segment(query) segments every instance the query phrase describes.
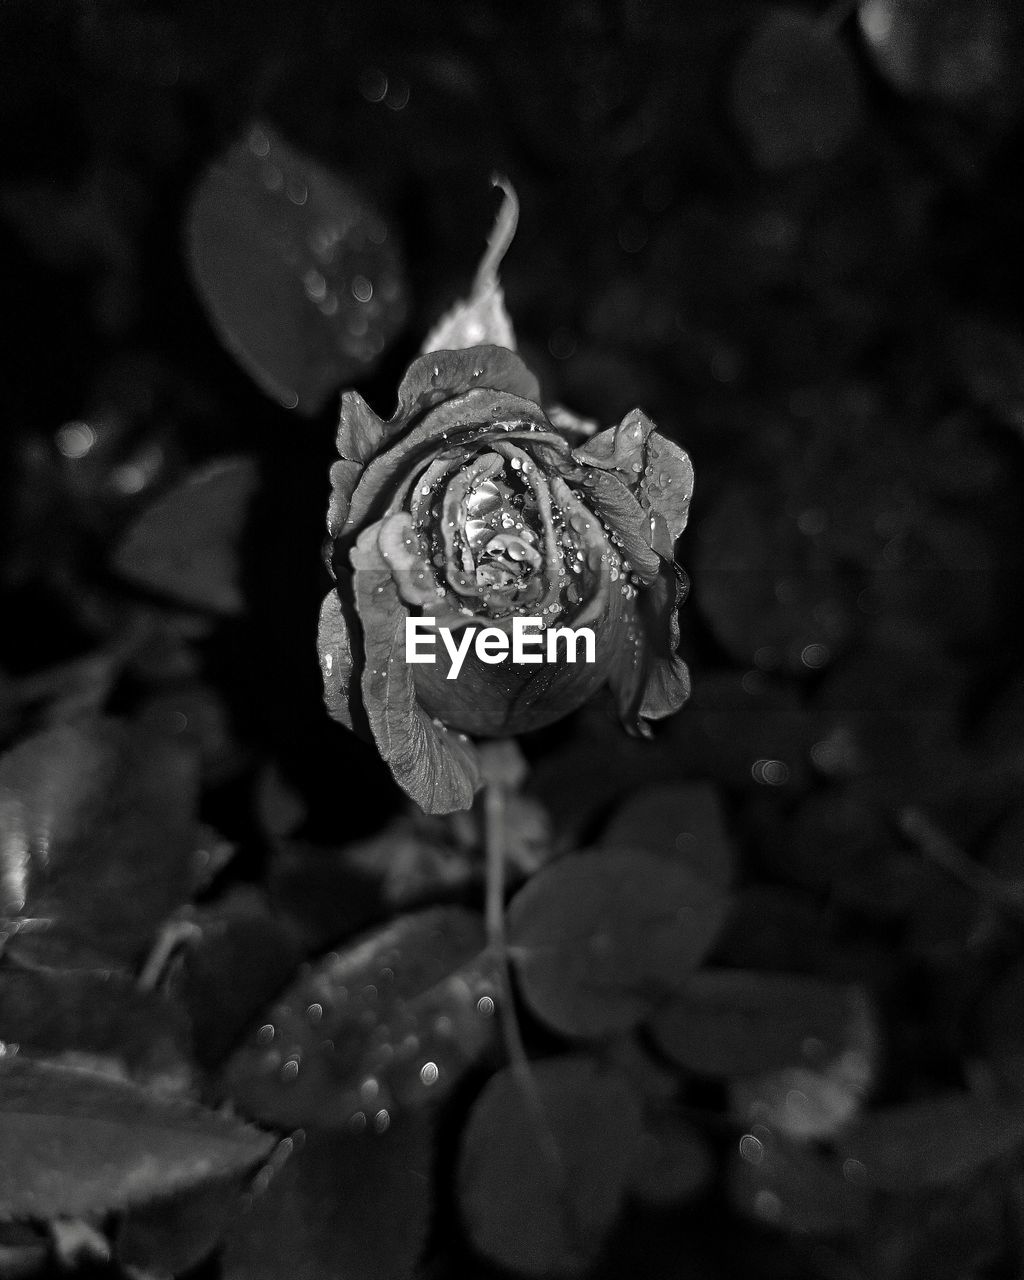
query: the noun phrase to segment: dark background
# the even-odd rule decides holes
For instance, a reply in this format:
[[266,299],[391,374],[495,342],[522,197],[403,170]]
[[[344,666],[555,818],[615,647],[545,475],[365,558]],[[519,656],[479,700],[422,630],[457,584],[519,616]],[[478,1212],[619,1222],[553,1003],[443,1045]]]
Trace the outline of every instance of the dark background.
[[[783,11],[765,3],[549,2],[534,5],[11,3],[0,5],[0,233],[3,534],[0,723],[5,749],[98,712],[183,733],[201,758],[201,818],[236,854],[199,895],[200,912],[279,885],[282,840],[298,860],[290,912],[323,910],[327,923],[288,943],[235,1012],[242,1028],[306,955],[389,913],[363,904],[350,879],[316,881],[307,859],[378,833],[405,805],[373,749],[329,722],[321,706],[314,628],[326,580],[320,557],[337,400],[304,415],[277,406],[227,352],[189,270],[185,235],[192,195],[211,164],[259,120],[376,205],[403,254],[402,318],[376,364],[354,361],[339,379],[389,415],[397,382],[428,328],[467,289],[495,213],[494,170],[513,180],[523,213],[502,277],[522,352],[550,399],[609,425],[638,404],[692,455],[697,479],[690,524],[677,552],[694,584],[681,618],[695,696],[650,745],[626,739],[601,703],[522,743],[558,850],[592,843],[616,807],[655,783],[704,782],[713,789],[737,866],[737,905],[717,960],[741,968],[822,974],[869,990],[877,1018],[871,1105],[897,1106],[968,1088],[1002,1100],[1020,1099],[1023,716],[1024,408],[1021,22],[1004,0],[921,0]],[[989,1277],[1018,1275],[1024,1262],[1019,1147],[873,1205],[866,1223],[808,1208],[813,1172],[767,1204],[730,1180],[733,1136],[720,1080],[686,1083],[716,1164],[676,1205],[630,1210],[600,1266],[653,1276]],[[133,522],[198,466],[225,455],[256,459],[259,487],[220,579],[237,580],[245,607],[175,610],[158,591],[126,584],[114,561]],[[444,1191],[432,1210],[429,1274],[486,1274],[467,1252]],[[219,1021],[193,992],[191,1014],[208,1101],[225,1097],[211,1081],[239,1032],[227,1018],[223,1045],[195,1026]],[[254,271],[246,297],[288,327],[273,275]],[[105,659],[139,626],[149,637],[133,657]],[[458,1133],[458,1115],[436,1141],[442,1170]],[[232,982],[266,947],[224,961]]]

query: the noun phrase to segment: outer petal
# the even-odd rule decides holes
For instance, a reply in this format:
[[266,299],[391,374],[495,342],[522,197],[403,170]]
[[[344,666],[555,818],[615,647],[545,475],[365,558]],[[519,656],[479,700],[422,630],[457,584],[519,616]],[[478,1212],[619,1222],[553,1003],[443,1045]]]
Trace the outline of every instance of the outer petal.
[[375,742],[398,783],[427,813],[439,814],[470,808],[479,782],[479,764],[475,748],[464,738],[432,720],[417,702],[411,667],[404,659],[404,633],[406,614],[389,569],[378,548],[379,524],[364,530],[350,556],[355,572],[356,604],[364,632],[365,668],[362,677],[363,700]]
[[628,413],[617,427],[607,429],[574,450],[573,456],[582,463],[602,470],[619,472],[629,486],[649,501],[651,510],[665,521],[672,544],[685,527],[693,488],[693,470],[688,455],[677,445],[655,431],[653,423],[638,408]]
[[385,424],[356,391],[345,391],[342,396],[339,424],[336,443],[338,452],[342,458],[360,462],[367,462],[379,448],[385,437]]
[[388,426],[388,431],[392,436],[405,425],[414,415],[473,388],[486,388],[509,393],[533,402],[540,400],[539,382],[515,352],[496,345],[481,345],[459,350],[441,350],[431,352],[416,359],[409,367],[399,388],[397,409]]
[[364,463],[355,461],[343,460],[334,462],[330,469],[331,494],[329,502],[327,521],[328,532],[331,538],[337,538],[345,525],[350,508],[352,495],[364,468]]
[[331,591],[324,599],[320,615],[318,635],[318,648],[323,682],[324,700],[331,717],[350,729],[354,728],[352,708],[354,665],[349,631],[337,592]]
[[664,562],[661,574],[651,586],[641,592],[636,602],[630,645],[623,648],[620,660],[608,680],[621,717],[628,731],[649,736],[648,720],[664,718],[678,710],[690,695],[689,669],[676,652],[680,637],[677,610],[686,590],[687,580],[681,569],[670,562]]

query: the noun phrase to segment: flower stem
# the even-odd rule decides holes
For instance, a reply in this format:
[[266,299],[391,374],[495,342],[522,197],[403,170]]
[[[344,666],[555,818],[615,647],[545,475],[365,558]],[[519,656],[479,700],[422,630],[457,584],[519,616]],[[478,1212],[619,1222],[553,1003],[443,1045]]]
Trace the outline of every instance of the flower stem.
[[503,1042],[511,1071],[533,1117],[542,1153],[554,1173],[558,1183],[564,1183],[565,1172],[560,1152],[548,1122],[524,1045],[515,1007],[505,923],[504,876],[506,846],[506,788],[502,781],[492,778],[484,786],[484,828],[486,859],[485,922],[489,950],[496,963],[500,981],[498,1009]]

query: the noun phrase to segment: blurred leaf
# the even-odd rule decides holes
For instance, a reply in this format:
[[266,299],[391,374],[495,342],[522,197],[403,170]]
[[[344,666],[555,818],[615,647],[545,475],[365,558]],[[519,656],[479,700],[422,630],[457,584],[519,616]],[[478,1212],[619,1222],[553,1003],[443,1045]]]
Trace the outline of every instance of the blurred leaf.
[[946,346],[963,388],[973,400],[1003,425],[1024,435],[1024,345],[1019,336],[982,318],[963,316],[951,320]]
[[49,1241],[38,1227],[20,1223],[0,1223],[0,1274],[7,1280],[28,1280],[32,1277],[41,1274],[49,1253]]
[[729,1077],[748,1075],[821,1058],[844,1044],[849,1018],[845,990],[839,984],[807,976],[739,970],[709,970],[694,974],[673,1001],[658,1012],[651,1025],[659,1046],[679,1065],[698,1074]]
[[285,1127],[308,1124],[329,1127],[387,1126],[392,1110],[415,1109],[447,1095],[463,1073],[493,1042],[497,981],[490,960],[483,954],[484,936],[480,918],[461,908],[440,907],[405,916],[333,952],[301,974],[226,1065],[226,1085],[240,1108],[256,1118]]
[[553,1028],[569,1036],[601,1036],[630,1028],[649,1014],[658,1001],[681,987],[714,941],[727,905],[721,886],[698,875],[678,853],[673,856],[600,850],[564,857],[532,878],[512,901],[508,921],[510,950],[523,993],[532,1010]]
[[406,310],[402,266],[387,225],[353,184],[293,147],[265,122],[258,122],[207,169],[193,195],[186,222],[188,252],[195,285],[223,343],[262,390],[286,407],[315,415],[341,383],[357,379],[371,367],[403,323]]
[[734,482],[714,509],[700,523],[694,570],[696,604],[729,654],[743,664],[805,676],[829,664],[848,643],[858,621],[855,607],[857,586],[841,571],[831,547],[806,534],[779,503],[778,491],[759,479]]
[[683,859],[704,879],[725,889],[731,884],[735,871],[735,852],[725,829],[722,808],[716,789],[708,783],[673,784],[667,783],[642,789],[631,794],[616,811],[602,833],[600,844],[603,848],[641,849]]
[[872,61],[897,90],[909,95],[939,99],[956,106],[991,110],[1000,116],[1019,100],[1016,54],[1021,36],[1021,14],[1014,0],[862,0],[858,10],[860,29]]
[[801,11],[781,8],[770,11],[761,21],[733,70],[730,92],[730,105],[733,119],[758,167],[771,171],[834,158],[850,140],[859,125],[861,111],[859,77],[852,56],[827,23]]
[[75,1217],[105,1213],[250,1168],[265,1159],[275,1144],[271,1136],[210,1111],[162,1099],[139,1088],[86,1072],[14,1058],[0,1061],[0,1216],[27,1218]]
[[1019,1105],[1009,1106],[984,1098],[956,1092],[938,1095],[910,1105],[884,1108],[869,1112],[855,1129],[839,1138],[839,1152],[848,1161],[858,1161],[857,1175],[868,1186],[898,1193],[963,1182],[982,1167],[1015,1151],[1024,1141],[1024,1109]]
[[0,1041],[19,1044],[21,1053],[46,1054],[49,1058],[72,1066],[92,1062],[98,1071],[102,1063],[140,1083],[160,1087],[163,1091],[187,1089],[192,1077],[186,1050],[188,1042],[187,1025],[182,1008],[159,994],[140,990],[133,981],[117,973],[104,974],[23,970],[12,967],[0,970]]
[[755,1131],[742,1136],[727,1170],[729,1196],[735,1209],[741,1214],[783,1231],[826,1235],[855,1231],[869,1221],[871,1200],[855,1166],[840,1166],[834,1157],[820,1154],[812,1148],[792,1142],[762,1126],[755,1126]]
[[878,1032],[874,1014],[862,989],[849,987],[841,1004],[846,1017],[840,1041],[830,1043],[811,1037],[801,1045],[803,1062],[732,1081],[729,1087],[730,1107],[734,1115],[751,1123],[763,1123],[788,1138],[802,1141],[827,1140],[848,1127],[861,1109],[874,1077],[878,1055]]
[[166,1275],[178,1275],[195,1267],[215,1249],[225,1235],[241,1208],[242,1198],[241,1180],[236,1177],[211,1183],[132,1208],[124,1216],[118,1227],[115,1244],[115,1256],[122,1267]]
[[985,992],[978,1013],[978,1027],[985,1056],[1004,1088],[1017,1098],[1024,1093],[1024,1022],[1021,1017],[1021,1011],[1024,1007],[1024,959],[1018,959],[993,987]]
[[270,912],[260,894],[239,887],[219,903],[196,910],[191,917],[199,931],[198,938],[185,948],[173,966],[171,982],[190,1018],[196,1060],[207,1069],[219,1066],[240,1040],[254,1018],[291,978],[301,958],[301,949],[284,923]]
[[193,472],[185,481],[163,495],[132,524],[113,554],[115,571],[134,583],[189,606],[227,615],[241,613],[245,606],[239,583],[239,543],[251,500],[259,481],[256,466],[252,459],[238,458],[217,461]]
[[27,740],[0,761],[0,909],[20,929],[7,948],[24,962],[82,968],[136,964],[163,918],[188,897],[191,888],[197,792],[196,764],[193,754],[172,741],[106,718],[55,729]]
[[458,1174],[458,1201],[471,1241],[481,1254],[504,1268],[534,1276],[574,1275],[583,1271],[596,1256],[618,1215],[639,1143],[640,1115],[636,1102],[620,1078],[582,1057],[561,1057],[531,1064],[532,1087],[507,1067],[493,1077],[475,1103],[463,1135]]
[[426,1241],[432,1202],[434,1147],[431,1126],[422,1118],[402,1117],[381,1134],[346,1135],[310,1130],[296,1137],[296,1151],[273,1176],[229,1236],[222,1262],[224,1280],[340,1280],[409,1280]]
[[646,1118],[630,1180],[629,1193],[631,1198],[650,1208],[666,1208],[692,1198],[706,1188],[713,1176],[714,1168],[711,1150],[707,1141],[696,1127],[682,1117],[667,1110]]

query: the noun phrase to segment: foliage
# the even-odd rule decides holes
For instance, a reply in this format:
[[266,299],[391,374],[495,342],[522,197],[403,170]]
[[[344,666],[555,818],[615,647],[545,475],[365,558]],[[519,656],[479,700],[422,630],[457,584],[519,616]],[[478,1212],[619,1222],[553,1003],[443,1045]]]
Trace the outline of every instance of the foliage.
[[[857,6],[601,4],[431,9],[397,5],[75,5],[0,6],[5,161],[0,189],[6,303],[0,659],[0,1274],[408,1280],[534,1276],[984,1280],[1021,1273],[1024,670],[1020,655],[1024,372],[1019,281],[1020,13],[1008,0],[865,0]],[[329,585],[318,560],[332,463],[335,535],[347,493],[397,385],[403,430],[447,414],[479,360],[489,369],[482,396],[524,396],[608,497],[628,440],[613,429],[643,403],[672,457],[693,456],[699,484],[679,553],[694,577],[677,647],[694,673],[689,703],[639,740],[579,689],[522,728],[523,777],[503,775],[510,981],[489,944],[482,807],[432,815],[409,803],[371,742],[373,708],[353,699],[349,734],[323,713],[315,615]],[[333,674],[366,651],[335,593],[320,634]],[[522,204],[498,229],[476,282],[467,282],[493,216],[487,178],[506,171]],[[480,304],[492,342],[466,336],[465,296]],[[345,387],[346,454],[338,461],[336,395]],[[416,405],[410,367],[443,398]],[[660,613],[674,653],[675,590]]]

